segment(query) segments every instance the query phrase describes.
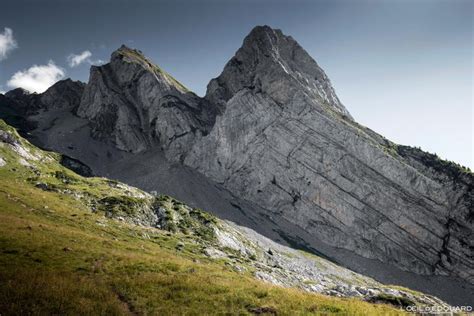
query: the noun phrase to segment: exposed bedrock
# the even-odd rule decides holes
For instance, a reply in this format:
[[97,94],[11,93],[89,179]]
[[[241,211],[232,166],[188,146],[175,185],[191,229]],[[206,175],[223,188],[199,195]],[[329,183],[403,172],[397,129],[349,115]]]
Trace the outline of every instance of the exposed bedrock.
[[[185,163],[221,184],[231,192],[264,208],[273,216],[280,216],[334,246],[351,250],[364,257],[377,259],[420,274],[456,275],[472,283],[474,269],[473,246],[473,173],[465,173],[449,164],[436,168],[436,158],[429,154],[393,144],[381,136],[354,122],[336,97],[333,89],[323,72],[298,44],[278,31],[267,27],[256,27],[244,41],[244,45],[225,67],[222,75],[211,81],[206,98],[225,108],[209,135],[200,138],[185,159]],[[322,78],[323,82],[310,79],[315,77]]]

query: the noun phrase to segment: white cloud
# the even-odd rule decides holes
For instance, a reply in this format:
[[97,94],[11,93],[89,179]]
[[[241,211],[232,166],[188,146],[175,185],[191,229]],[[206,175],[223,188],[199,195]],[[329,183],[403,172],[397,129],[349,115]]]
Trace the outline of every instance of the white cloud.
[[79,54],[70,54],[67,58],[68,63],[71,68],[79,66],[81,64],[86,62],[91,65],[101,65],[105,63],[106,62],[100,59],[95,60],[91,60],[92,54],[89,50],[86,50]]
[[13,31],[9,28],[5,28],[3,33],[0,33],[0,61],[7,58],[7,56],[9,52],[17,47],[17,43],[13,36]]
[[92,54],[90,51],[86,50],[79,54],[71,54],[67,57],[67,61],[68,61],[70,67],[74,67],[78,66],[84,62],[92,63],[91,59],[89,58],[93,55]]
[[8,86],[12,88],[18,88],[20,87],[27,90],[31,92],[35,92],[40,93],[45,91],[52,85],[63,78],[64,78],[65,74],[65,70],[57,66],[54,62],[50,60],[47,65],[34,65],[28,69],[21,71],[16,72],[7,83]]

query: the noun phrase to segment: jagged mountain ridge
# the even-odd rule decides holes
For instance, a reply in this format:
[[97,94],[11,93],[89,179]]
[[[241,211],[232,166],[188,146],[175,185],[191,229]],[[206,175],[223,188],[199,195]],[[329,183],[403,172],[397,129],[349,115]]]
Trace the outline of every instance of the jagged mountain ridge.
[[[357,270],[362,268],[353,263],[368,258],[374,266],[379,261],[388,262],[395,267],[376,266],[378,271],[364,271],[380,278],[393,274],[392,282],[410,282],[396,275],[397,268],[423,275],[448,275],[457,285],[456,276],[472,284],[473,259],[472,248],[472,174],[447,172],[445,168],[433,168],[437,161],[424,153],[398,146],[353,121],[350,115],[337,98],[327,76],[297,43],[277,30],[265,26],[255,28],[218,78],[211,81],[205,98],[201,99],[189,92],[163,72],[158,70],[137,51],[123,47],[113,54],[110,64],[91,69],[91,77],[77,109],[78,118],[67,111],[53,111],[57,120],[74,123],[44,124],[55,121],[48,110],[31,119],[44,125],[31,134],[44,146],[67,154],[88,163],[97,173],[114,177],[150,190],[172,190],[167,192],[193,204],[221,213],[225,217],[238,216],[247,225],[263,230],[274,238],[293,239],[315,251],[321,251],[338,261]],[[470,297],[469,291],[458,286],[456,296]],[[182,188],[182,178],[190,179],[188,188]],[[417,280],[423,290],[433,286]],[[95,138],[81,142],[90,134]],[[89,157],[84,151],[94,152]]]

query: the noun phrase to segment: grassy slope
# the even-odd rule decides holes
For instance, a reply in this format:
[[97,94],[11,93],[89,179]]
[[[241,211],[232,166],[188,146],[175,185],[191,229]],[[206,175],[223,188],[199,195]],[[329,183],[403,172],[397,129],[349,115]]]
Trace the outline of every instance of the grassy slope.
[[[55,314],[68,315],[89,314],[116,315],[145,314],[173,315],[252,314],[252,309],[267,307],[281,315],[296,315],[334,313],[354,315],[390,315],[400,312],[385,305],[375,305],[352,299],[340,299],[272,286],[253,279],[250,275],[237,273],[220,261],[211,260],[202,255],[192,236],[132,225],[127,223],[105,218],[102,212],[93,213],[86,199],[34,187],[38,180],[65,187],[88,196],[100,198],[122,194],[123,189],[112,188],[107,180],[98,178],[86,179],[78,176],[57,164],[57,155],[36,150],[21,139],[22,144],[42,156],[41,161],[29,161],[32,166],[26,167],[18,163],[18,156],[5,145],[0,146],[0,155],[8,164],[0,169],[0,313],[4,315],[23,314],[46,315]],[[66,185],[62,179],[55,176],[57,170],[77,181]],[[9,129],[0,120],[0,130]],[[177,248],[177,243],[185,243],[182,251]]]

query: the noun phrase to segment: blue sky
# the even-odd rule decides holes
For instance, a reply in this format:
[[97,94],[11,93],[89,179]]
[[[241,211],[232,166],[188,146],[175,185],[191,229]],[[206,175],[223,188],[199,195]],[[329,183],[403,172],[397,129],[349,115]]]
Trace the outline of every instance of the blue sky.
[[[108,60],[111,52],[123,44],[142,50],[150,58],[199,95],[203,95],[210,79],[218,75],[225,64],[240,46],[245,35],[256,25],[267,24],[292,36],[310,53],[330,77],[339,97],[357,121],[398,143],[416,146],[467,166],[474,167],[473,156],[473,2],[466,0],[414,0],[290,1],[249,0],[177,1],[108,0],[100,1],[74,0],[2,0],[0,14],[0,89],[4,91],[40,75],[43,87],[60,77],[69,77],[87,82],[90,64]],[[8,41],[6,27],[11,31],[15,45],[2,52],[2,38]],[[87,51],[81,64],[71,67],[67,58],[73,54],[78,55]]]

